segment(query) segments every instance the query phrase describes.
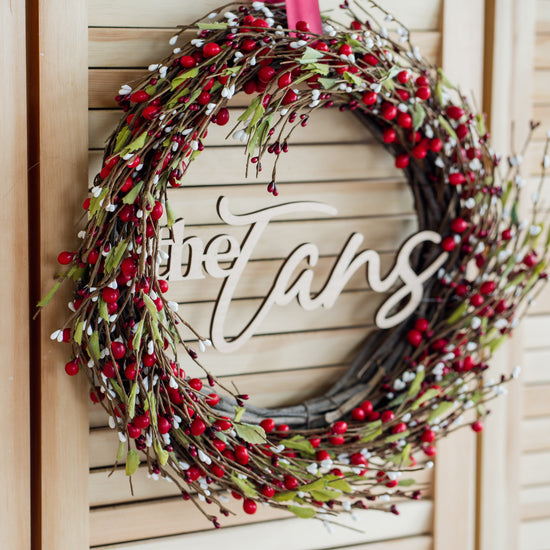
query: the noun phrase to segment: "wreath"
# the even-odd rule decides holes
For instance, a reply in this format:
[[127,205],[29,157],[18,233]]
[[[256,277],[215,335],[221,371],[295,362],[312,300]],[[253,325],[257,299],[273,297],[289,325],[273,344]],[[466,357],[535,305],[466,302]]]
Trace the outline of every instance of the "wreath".
[[[481,431],[487,402],[504,391],[501,385],[517,374],[493,382],[483,379],[489,357],[512,331],[544,278],[550,240],[539,218],[539,204],[535,201],[532,218],[524,223],[518,218],[521,155],[502,163],[490,148],[483,116],[475,114],[458,90],[410,44],[408,30],[375,3],[357,1],[340,5],[349,18],[349,26],[324,16],[322,34],[314,34],[304,20],[289,30],[284,8],[262,3],[231,4],[182,29],[170,42],[174,53],[149,68],[150,74],[132,86],[123,85],[116,99],[125,113],[105,147],[102,167],[83,206],[89,218],[77,250],[60,252],[58,262],[67,268],[38,307],[44,307],[64,280],[74,280],[75,291],[66,325],[50,337],[71,344],[73,357],[64,368],[70,376],[83,370],[91,383],[90,400],[103,406],[120,441],[116,459],[131,477],[143,460],[152,476],[171,479],[186,500],[192,500],[217,528],[220,524],[214,506],[224,515],[231,513],[225,491],[241,502],[245,513],[253,515],[259,502],[286,509],[300,517],[330,520],[331,516],[367,507],[398,512],[392,497],[419,498],[420,494],[401,473],[431,466],[435,440],[460,427],[465,410],[475,408],[478,419],[468,421],[475,432]],[[166,191],[185,185],[185,175],[205,147],[209,124],[229,125],[228,100],[241,91],[251,96],[250,105],[227,134],[245,143],[248,169],[257,173],[273,158],[269,193],[277,195],[277,166],[290,146],[291,136],[322,108],[351,111],[395,158],[413,193],[419,228],[439,235],[434,242],[416,247],[410,267],[418,274],[442,257],[442,268],[425,282],[421,305],[400,325],[369,335],[348,372],[324,395],[294,407],[268,410],[245,406],[248,396],[237,394],[209,373],[204,352],[210,341],[196,332],[175,303],[164,298],[169,284],[159,276],[159,232],[163,219],[170,228],[175,219]],[[204,379],[187,377],[183,371],[190,360],[204,369]],[[427,465],[417,465],[416,453],[427,455]]]

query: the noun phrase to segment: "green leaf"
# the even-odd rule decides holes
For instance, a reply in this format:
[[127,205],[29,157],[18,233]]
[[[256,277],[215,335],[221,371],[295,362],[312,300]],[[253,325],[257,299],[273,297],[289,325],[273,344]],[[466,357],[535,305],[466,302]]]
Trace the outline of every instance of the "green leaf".
[[122,402],[124,399],[124,395],[123,391],[117,382],[113,379],[111,379],[110,382],[113,388]]
[[134,418],[135,414],[135,407],[138,387],[137,380],[133,385],[128,400],[128,415],[130,420]]
[[296,498],[297,494],[297,491],[284,491],[286,492],[277,493],[272,497],[275,501],[279,502],[292,501]]
[[413,411],[418,409],[422,403],[426,403],[432,399],[438,396],[440,392],[440,390],[433,388],[428,389],[412,403],[411,408]]
[[132,476],[137,470],[139,466],[140,462],[139,454],[136,450],[132,449],[128,451],[126,459],[126,466],[125,470],[127,476]]
[[453,83],[449,80],[443,72],[441,68],[439,68],[438,71],[439,76],[441,80],[445,87],[452,89],[455,87]]
[[100,357],[100,352],[99,337],[98,333],[94,331],[90,337],[89,342],[89,347],[92,354],[97,361]]
[[245,479],[239,478],[237,474],[233,473],[231,477],[232,482],[238,487],[243,494],[249,497],[253,498],[257,496],[257,492],[252,483]]
[[135,201],[143,185],[143,181],[140,182],[136,184],[135,184],[133,188],[127,193],[123,199],[123,204],[133,204]]
[[[156,398],[153,390],[147,393],[148,397],[146,404],[150,412],[151,424],[155,427],[157,426],[157,417]],[[145,409],[145,403],[144,405],[144,411]]]
[[307,519],[315,517],[316,512],[313,508],[292,505],[288,506],[288,510],[297,516],[301,518]]
[[[175,107],[178,103],[179,98],[189,93],[190,89],[189,87],[186,87],[181,90],[172,98],[168,104],[168,107],[171,109]],[[171,141],[172,140],[168,139],[163,142],[163,146],[168,147]],[[164,144],[167,140],[168,144],[168,145],[164,145]]]
[[406,431],[394,434],[387,436],[384,440],[385,442],[390,443],[398,441],[401,439],[405,438],[410,434],[409,430],[406,430]]
[[415,479],[410,478],[408,479],[404,479],[399,481],[398,485],[404,487],[409,487],[415,485],[416,481]]
[[443,128],[448,134],[453,139],[458,142],[458,138],[455,131],[447,120],[441,115],[439,115],[438,119],[440,124]]
[[141,149],[145,146],[147,139],[148,135],[147,131],[144,131],[135,139],[124,149],[125,154],[132,153]]
[[225,29],[229,26],[227,22],[223,22],[203,23],[200,22],[195,25],[200,29],[203,30],[210,30]]
[[323,478],[317,480],[311,483],[305,485],[300,488],[301,491],[306,492],[307,492],[324,489],[329,481],[324,478],[323,476]]
[[141,343],[141,339],[144,325],[144,319],[141,319],[138,325],[136,332],[132,341],[132,347],[136,356],[139,351]]
[[319,78],[318,82],[322,85],[324,89],[330,89],[337,84],[338,80],[337,79],[325,78]]
[[488,343],[488,347],[489,347],[491,353],[493,353],[507,340],[508,336],[508,335],[504,334],[506,335],[501,335],[501,336],[492,340]]
[[171,206],[171,203],[167,200],[166,199],[165,203],[167,219],[167,224],[168,228],[170,228],[174,225],[176,217],[176,216]]
[[84,321],[79,320],[79,317],[75,323],[75,328],[73,334],[73,340],[74,340],[76,344],[81,345],[82,341],[84,322]]
[[323,489],[319,490],[313,490],[309,492],[313,499],[322,502],[326,502],[337,499],[341,497],[341,492],[328,489]]
[[361,438],[360,442],[365,443],[370,441],[376,438],[380,435],[382,434],[382,430],[383,429],[379,428],[375,430],[366,434]]
[[412,121],[414,130],[418,130],[422,125],[424,121],[426,115],[425,111],[420,102],[417,102],[414,107],[413,112]]
[[517,225],[515,226],[519,225],[518,204],[518,200],[516,199],[513,204],[512,207],[511,214],[511,218],[512,224]]
[[417,372],[415,377],[409,388],[408,393],[408,395],[412,397],[413,396],[417,395],[420,390],[423,381],[425,377],[425,371],[426,370],[422,369]]
[[119,443],[117,452],[116,457],[116,462],[120,462],[124,456],[124,452],[125,446],[124,442],[120,441]]
[[161,465],[164,466],[168,461],[169,457],[169,453],[161,447],[157,440],[155,438],[153,445],[158,458]]
[[284,447],[290,448],[304,452],[311,455],[315,455],[315,451],[311,443],[306,439],[302,436],[298,435],[291,438],[285,439],[281,442],[286,446]]
[[453,408],[454,403],[450,401],[442,401],[436,409],[432,411],[428,418],[427,423],[430,424],[434,422],[438,418],[446,414],[449,410]]
[[476,116],[477,126],[478,132],[480,136],[484,136],[487,132],[487,131],[485,123],[485,117],[481,114],[477,114]]
[[343,75],[344,79],[348,81],[350,83],[355,84],[359,86],[363,84],[365,82],[358,75],[346,71]]
[[265,109],[263,105],[260,103],[257,107],[255,111],[251,121],[249,127],[250,128],[254,127],[259,120],[263,117],[265,113]]
[[234,407],[235,411],[234,422],[239,423],[242,418],[246,410],[244,407]]
[[155,304],[148,294],[143,294],[143,299],[150,314],[153,318],[153,324],[157,324],[158,322],[158,312]]
[[310,47],[306,47],[305,51],[300,60],[299,59],[300,64],[310,64],[310,63],[314,64],[316,61],[324,56],[324,52],[314,49]]
[[249,443],[256,444],[261,444],[266,442],[266,437],[265,432],[261,426],[254,425],[243,423],[235,423],[234,427],[239,437]]
[[463,302],[462,302],[448,318],[447,323],[451,325],[455,323],[460,320],[464,316],[467,311],[469,303],[465,301]]
[[250,104],[246,110],[245,112],[244,112],[239,116],[238,121],[243,122],[249,119],[255,111],[257,107],[260,103],[260,96],[257,96]]
[[410,458],[412,447],[410,443],[407,443],[403,449],[401,455],[402,463],[406,466],[410,466],[411,461]]
[[61,281],[57,281],[47,294],[38,302],[37,307],[41,308],[46,306],[51,300],[59,288],[61,284]]
[[120,265],[123,255],[129,243],[125,240],[119,242],[115,248],[111,249],[106,258],[105,263],[105,269],[107,273],[115,269]]
[[353,490],[349,483],[343,479],[336,479],[338,480],[329,481],[328,486],[334,489],[336,489],[345,493],[351,493],[354,491]]
[[199,68],[195,67],[176,77],[172,80],[171,87],[171,91],[175,90],[178,86],[182,84],[187,80],[198,76],[199,72]]
[[99,209],[102,201],[106,196],[108,192],[109,191],[107,187],[106,187],[101,190],[100,196],[96,197],[92,197],[90,203],[89,212],[91,216],[94,216]]
[[123,148],[126,142],[131,135],[131,131],[128,126],[124,126],[119,132],[116,137],[114,152],[115,155]]
[[319,74],[326,76],[330,73],[330,68],[327,64],[323,63],[311,63],[313,64],[309,64],[305,67],[305,71],[306,70]]

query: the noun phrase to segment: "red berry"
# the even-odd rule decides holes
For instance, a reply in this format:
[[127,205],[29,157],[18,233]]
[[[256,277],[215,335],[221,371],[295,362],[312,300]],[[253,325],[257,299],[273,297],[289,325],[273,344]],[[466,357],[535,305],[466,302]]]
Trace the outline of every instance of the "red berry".
[[276,72],[274,68],[270,66],[262,66],[258,72],[258,78],[261,82],[266,83],[270,82],[273,78],[275,76]]
[[162,204],[158,201],[156,201],[151,211],[151,218],[156,221],[160,219],[162,217],[163,213],[163,208]]
[[511,240],[512,236],[512,232],[511,229],[504,229],[502,233],[502,239],[506,241],[507,241]]
[[441,246],[444,251],[449,252],[453,251],[456,247],[456,243],[453,237],[447,237],[442,241]]
[[230,118],[229,110],[228,109],[224,107],[224,108],[220,109],[216,116],[216,123],[221,126],[223,126],[227,124]]
[[451,228],[454,232],[459,233],[463,233],[468,227],[468,223],[464,219],[459,217],[454,219],[451,224]]
[[361,453],[357,452],[358,453],[353,453],[350,457],[350,461],[352,465],[357,466],[366,466],[367,464],[367,460]]
[[282,101],[282,105],[286,106],[291,104],[295,102],[298,98],[297,94],[292,90],[290,90],[292,89],[288,90],[284,96]]
[[195,59],[191,56],[187,55],[181,57],[179,61],[181,65],[185,68],[190,68],[194,67],[196,63]]
[[225,450],[226,446],[225,442],[224,442],[216,437],[213,440],[212,438],[212,443],[216,448],[218,450],[221,452],[223,452]]
[[409,113],[399,111],[397,115],[397,124],[401,127],[406,129],[412,127],[412,118]]
[[71,263],[74,257],[74,253],[72,252],[64,251],[59,254],[57,260],[58,258],[58,262],[62,265],[67,265]]
[[198,378],[192,378],[194,379],[190,379],[189,382],[188,382],[191,387],[192,388],[197,391],[201,391],[203,385],[202,381]]
[[131,380],[135,379],[137,371],[136,370],[136,365],[133,363],[125,367],[124,371],[124,375],[125,375],[127,379]]
[[478,420],[474,422],[473,422],[471,426],[473,431],[477,433],[478,433],[482,431],[484,426],[483,425],[482,421]]
[[465,111],[461,108],[455,105],[449,105],[446,110],[447,117],[455,120],[459,120],[465,113]]
[[415,84],[418,86],[427,86],[429,85],[429,81],[426,76],[420,75],[422,76],[417,77],[415,81]]
[[266,497],[266,498],[270,498],[274,496],[275,492],[275,489],[269,486],[265,485],[262,489],[261,491],[262,495]]
[[411,152],[412,156],[416,159],[420,160],[424,159],[427,155],[427,148],[422,144],[416,144],[418,145],[414,146]]
[[287,475],[284,479],[284,485],[287,490],[292,490],[296,489],[299,485],[299,483],[297,479],[293,476]]
[[397,486],[398,484],[398,480],[394,479],[396,480],[390,480],[385,483],[385,486],[389,488],[392,488]]
[[432,443],[435,439],[435,435],[436,435],[434,431],[430,429],[426,429],[422,434],[421,439],[422,443]]
[[342,44],[339,48],[338,52],[340,56],[341,55],[345,55],[347,56],[353,54],[353,50],[352,47],[348,44]]
[[364,421],[366,415],[365,411],[361,408],[357,407],[352,410],[351,415],[352,419],[356,421]]
[[104,399],[106,395],[101,392],[99,387],[95,387],[94,389],[90,390],[90,398],[93,403],[98,403]]
[[147,105],[149,106],[145,107],[142,113],[142,117],[147,120],[153,120],[160,112],[160,107],[152,105]]
[[427,445],[422,448],[425,454],[430,457],[435,455],[437,451],[436,447],[433,445]]
[[126,163],[129,168],[134,168],[138,166],[140,164],[141,160],[139,156],[137,155],[135,155]]
[[201,476],[202,473],[199,467],[195,465],[193,465],[186,471],[186,475],[191,482],[197,481]]
[[408,70],[401,70],[397,75],[397,79],[399,83],[404,84],[408,82],[410,78],[410,74]]
[[374,104],[377,100],[377,95],[374,91],[370,91],[365,93],[362,97],[362,101],[365,105],[369,106]]
[[213,475],[219,478],[221,478],[225,475],[225,470],[223,466],[216,464],[215,464],[211,467],[211,471]]
[[382,422],[385,423],[391,422],[395,418],[395,414],[390,410],[386,410],[382,412],[381,417]]
[[257,20],[256,18],[252,24],[253,27],[262,28],[269,28],[269,25],[266,20],[259,18]]
[[116,341],[111,343],[111,352],[113,356],[116,360],[123,358],[126,352],[126,348],[124,344],[121,342],[116,342]]
[[203,47],[202,52],[205,58],[210,58],[214,57],[220,53],[221,52],[221,48],[218,44],[214,42],[209,42],[211,43],[206,43]]
[[422,334],[417,330],[413,329],[407,332],[407,339],[410,344],[414,347],[418,347],[422,341]]
[[296,30],[300,31],[301,32],[309,32],[310,30],[309,23],[306,21],[301,20],[296,23]]
[[406,423],[402,422],[398,422],[392,429],[392,434],[396,434],[405,432],[407,430],[407,426]]
[[168,281],[161,279],[158,281],[159,288],[162,293],[166,293],[168,291],[169,287]]
[[399,169],[405,169],[409,164],[409,155],[406,153],[402,153],[404,154],[400,154],[395,157],[395,167]]
[[481,294],[474,294],[470,299],[470,304],[477,308],[478,307],[480,307],[483,303],[484,300]]
[[316,452],[316,459],[318,462],[322,462],[322,461],[331,459],[331,456],[329,452],[325,450],[320,450]]
[[431,92],[429,87],[427,86],[420,86],[416,91],[415,95],[418,99],[422,100],[426,100],[431,96]]
[[495,282],[493,281],[486,281],[480,286],[480,291],[482,295],[488,295],[494,292],[497,286]]
[[134,425],[140,429],[146,429],[150,424],[150,418],[146,415],[139,415],[134,418],[133,423]]
[[204,421],[200,418],[196,417],[193,421],[190,426],[191,434],[196,437],[200,436],[204,433],[206,429],[206,425]]
[[275,422],[274,420],[270,418],[265,418],[267,419],[263,419],[260,423],[260,426],[264,429],[265,433],[268,433],[272,432],[275,428]]
[[76,360],[73,360],[65,364],[65,371],[69,376],[73,376],[77,374],[79,372],[79,368],[78,364]]
[[248,450],[244,447],[240,445],[236,445],[234,450],[235,454],[236,460],[239,464],[244,465],[248,464],[249,460],[249,455]]
[[345,433],[347,431],[348,427],[347,423],[344,421],[339,421],[335,423],[334,423],[331,428],[331,433],[341,435]]
[[211,97],[210,93],[206,91],[202,91],[197,98],[197,103],[201,105],[207,105],[210,101]]
[[208,405],[212,407],[216,406],[219,402],[219,398],[220,399],[218,395],[214,393],[210,393],[206,399],[205,400],[205,401]]
[[243,502],[243,509],[246,514],[250,514],[251,515],[256,513],[257,509],[257,505],[255,501],[251,499],[247,498],[245,498]]
[[442,148],[443,144],[441,140],[438,138],[434,138],[430,140],[430,150],[435,153],[439,152]]
[[153,354],[145,354],[142,359],[143,363],[145,367],[152,367],[157,361],[157,357],[155,353],[151,353]]
[[216,427],[222,431],[226,431],[232,428],[232,423],[229,419],[229,418],[228,419],[227,417],[216,420],[214,424]]
[[396,138],[396,134],[394,129],[392,128],[387,128],[383,133],[383,139],[384,143],[392,143],[394,142]]
[[459,172],[455,172],[450,174],[449,175],[449,183],[454,186],[463,184],[466,180],[466,178],[464,174]]
[[257,42],[250,38],[246,38],[241,42],[240,49],[245,52],[250,52],[254,50],[257,46]]
[[99,251],[96,249],[92,249],[88,254],[87,259],[87,263],[94,265],[98,260],[99,258]]
[[429,323],[427,319],[423,318],[420,318],[415,321],[415,329],[420,332],[424,332],[428,330],[429,326]]
[[149,95],[145,90],[139,90],[130,95],[130,100],[135,103],[140,103],[144,102],[148,100],[150,96]]
[[389,121],[394,119],[397,115],[397,110],[396,106],[390,103],[386,102],[385,102],[382,107],[382,116],[385,120]]
[[369,65],[374,66],[376,66],[379,62],[378,58],[372,54],[368,53],[363,56],[363,61]]
[[160,416],[157,421],[159,433],[161,434],[165,434],[169,432],[171,427],[170,423],[168,419],[162,416]]
[[345,442],[345,438],[342,436],[330,436],[328,440],[331,445],[343,445]]
[[362,402],[360,406],[365,412],[366,415],[370,415],[373,411],[373,405],[369,400]]
[[116,302],[118,299],[120,295],[118,289],[114,289],[110,287],[106,287],[102,292],[102,297],[103,301],[107,303],[107,304]]
[[133,424],[129,423],[127,427],[128,431],[128,434],[131,439],[137,439],[141,434],[141,429]]
[[276,431],[279,432],[288,432],[290,429],[289,425],[285,424],[280,424],[276,426]]
[[317,437],[313,438],[310,438],[309,441],[313,448],[318,448],[321,443],[321,439]]

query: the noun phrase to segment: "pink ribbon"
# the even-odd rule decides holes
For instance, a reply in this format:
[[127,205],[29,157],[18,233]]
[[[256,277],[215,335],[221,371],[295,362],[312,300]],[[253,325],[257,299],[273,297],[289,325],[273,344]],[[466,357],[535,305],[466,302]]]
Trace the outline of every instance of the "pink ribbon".
[[311,32],[318,34],[322,34],[322,24],[319,4],[319,0],[286,0],[286,10],[289,29],[295,29],[298,21],[306,21],[309,25]]

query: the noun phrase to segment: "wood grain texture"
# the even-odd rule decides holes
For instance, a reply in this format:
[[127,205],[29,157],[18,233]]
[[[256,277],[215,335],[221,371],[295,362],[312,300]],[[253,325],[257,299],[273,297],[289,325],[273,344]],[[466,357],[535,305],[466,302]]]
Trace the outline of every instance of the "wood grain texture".
[[525,417],[550,415],[550,384],[539,384],[535,385],[530,385],[525,387],[523,391],[524,397],[524,406],[523,413]]
[[[51,287],[59,268],[55,259],[60,250],[73,249],[80,204],[86,195],[87,105],[86,89],[87,27],[86,3],[66,0],[50,0],[46,2],[32,2],[32,8],[38,10],[37,49],[33,60],[39,80],[31,84],[38,94],[39,136],[38,174],[34,182],[33,199],[39,207],[38,233],[34,235],[35,273],[40,276],[39,294],[44,296]],[[36,430],[40,425],[41,439],[39,477],[41,498],[39,516],[35,518],[35,528],[40,530],[42,550],[86,550],[89,536],[87,479],[88,461],[87,427],[88,423],[86,387],[83,377],[76,381],[65,374],[63,366],[70,357],[68,348],[51,342],[49,336],[67,317],[66,305],[71,289],[67,286],[58,293],[55,301],[41,314],[39,322],[40,346],[38,358],[33,367],[40,390],[40,419],[35,422]]]
[[[179,30],[175,27],[166,29],[150,28],[118,28],[90,28],[89,33],[89,43],[88,64],[90,68],[111,68],[115,67],[136,68],[147,68],[149,64],[157,62],[171,53],[174,47],[169,45],[170,38]],[[413,42],[420,50],[423,56],[435,63],[439,55],[441,35],[438,31],[421,31],[413,33]],[[189,39],[195,38],[194,33],[189,31]]]
[[550,483],[550,451],[542,451],[522,454],[520,465],[520,478],[522,486],[537,486]]
[[545,349],[543,348],[536,351],[529,351],[524,354],[524,366],[523,381],[527,384],[550,383],[550,368],[548,367],[550,364],[550,349]]
[[524,452],[543,450],[550,449],[550,416],[543,416],[541,417],[527,418],[521,421],[521,447]]
[[[182,3],[177,0],[164,0],[159,4],[153,4],[145,0],[119,0],[115,3],[108,0],[90,0],[88,9],[89,17],[89,25],[93,27],[165,27],[172,28],[183,23],[188,24],[227,3],[220,0],[202,0],[196,3],[188,2]],[[437,30],[439,25],[440,11],[440,0],[423,0],[422,9],[414,9],[408,0],[386,0],[383,7],[405,22],[411,30]],[[320,0],[321,10],[334,10],[338,5],[332,0]]]
[[0,424],[0,437],[2,452],[2,466],[0,476],[0,548],[29,548],[31,537],[30,469],[29,353],[28,348],[29,337],[28,316],[29,307],[27,203],[27,124],[25,58],[26,53],[25,36],[26,17],[24,3],[1,2],[0,7],[0,70],[7,80],[2,90],[3,103],[10,106],[3,115],[0,127],[0,164],[2,171],[0,186],[2,205],[0,212],[0,231],[2,235],[2,250],[0,266],[0,302],[2,306],[2,329],[0,333],[0,346],[2,350],[2,360],[0,364],[0,400],[3,412],[3,420]]
[[542,484],[534,486],[522,488],[520,493],[521,515],[522,520],[541,518],[546,518],[550,517],[550,484]]
[[550,518],[541,519],[522,522],[520,529],[520,539],[519,550],[546,550],[549,548],[548,543],[548,534],[550,531]]
[[[317,522],[308,522],[295,518],[288,519],[288,512],[260,506],[257,513],[249,518],[243,518],[242,514],[223,518],[225,529],[215,531],[211,525],[194,506],[179,499],[166,499],[147,504],[140,504],[93,509],[91,513],[92,537],[89,544],[93,547],[134,540],[138,541],[142,536],[169,535],[189,533],[186,537],[179,539],[187,546],[204,550],[217,549],[222,545],[227,548],[239,548],[243,550],[257,550],[258,540],[262,540],[262,550],[279,550],[281,546],[281,533],[284,532],[285,550],[318,550],[332,548],[336,542],[340,546],[425,534],[431,530],[432,501],[407,502],[400,505],[400,517],[381,512],[367,511],[357,512],[358,522],[345,517],[338,519],[338,523],[360,529],[360,532],[335,525],[333,536],[328,537],[325,529]],[[133,550],[166,550],[173,541],[165,539],[147,541],[127,546]],[[142,517],[147,514],[148,522],[136,522],[136,517]],[[119,544],[118,548],[126,547]]]

